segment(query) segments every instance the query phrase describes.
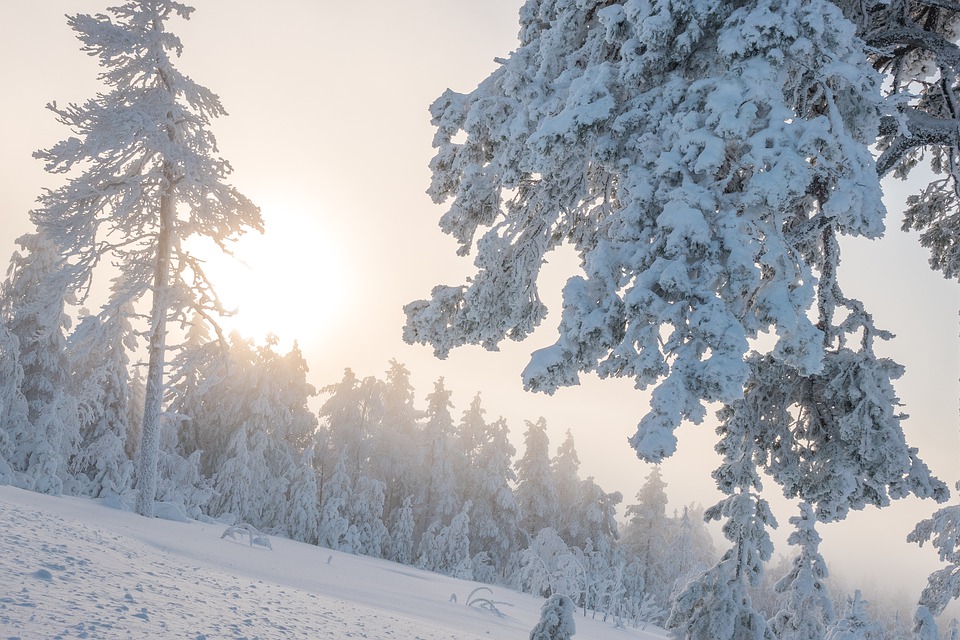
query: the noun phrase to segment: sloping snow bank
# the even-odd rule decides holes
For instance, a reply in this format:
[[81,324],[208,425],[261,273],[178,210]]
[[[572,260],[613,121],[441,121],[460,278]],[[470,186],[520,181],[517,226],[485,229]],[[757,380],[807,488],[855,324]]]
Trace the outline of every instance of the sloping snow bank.
[[[315,640],[356,638],[417,640],[526,639],[538,619],[542,600],[493,586],[493,600],[511,603],[500,607],[504,616],[464,604],[468,594],[479,585],[380,560],[346,554],[278,538],[271,538],[273,550],[220,538],[226,526],[143,518],[88,499],[46,496],[0,486],[0,636],[7,638],[188,638],[192,640],[309,638]],[[662,632],[627,630],[577,615],[577,639],[606,640],[666,638]]]

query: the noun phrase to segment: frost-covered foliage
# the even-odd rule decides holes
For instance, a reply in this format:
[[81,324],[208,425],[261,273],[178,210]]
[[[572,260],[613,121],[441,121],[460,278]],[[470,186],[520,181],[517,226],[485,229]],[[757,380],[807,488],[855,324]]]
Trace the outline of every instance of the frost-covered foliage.
[[785,605],[769,623],[778,640],[805,640],[822,637],[834,618],[834,612],[827,588],[824,582],[828,575],[826,564],[819,552],[820,537],[815,528],[816,519],[811,506],[801,502],[799,516],[790,517],[790,523],[796,527],[788,539],[789,544],[799,547],[798,553],[788,574],[776,583],[775,591],[785,595]]
[[523,375],[529,388],[548,391],[577,382],[580,371],[634,378],[638,387],[654,386],[652,406],[631,442],[643,458],[655,461],[674,452],[674,428],[683,420],[701,421],[705,402],[737,400],[751,371],[744,361],[749,339],[768,329],[778,334],[772,353],[804,371],[818,371],[822,357],[821,333],[805,312],[815,306],[816,271],[823,261],[822,233],[878,236],[883,230],[880,194],[869,149],[880,118],[879,76],[871,69],[853,25],[827,0],[769,0],[743,5],[685,2],[670,8],[637,0],[614,3],[530,0],[521,11],[521,46],[469,95],[446,92],[431,107],[436,131],[431,196],[451,204],[440,225],[460,242],[463,255],[475,249],[477,273],[467,286],[436,287],[431,300],[408,304],[405,339],[432,344],[440,356],[459,344],[478,343],[492,348],[505,337],[522,340],[544,316],[535,281],[546,254],[565,241],[575,245],[585,273],[567,281],[558,343],[536,353]]
[[658,467],[654,465],[636,497],[637,502],[627,507],[626,513],[630,518],[621,535],[622,545],[637,562],[637,568],[626,567],[627,573],[641,569],[643,574],[629,581],[627,596],[634,611],[628,615],[635,617],[643,603],[648,600],[662,610],[668,609],[677,591],[696,575],[715,562],[716,556],[711,536],[704,525],[702,508],[685,507],[679,519],[666,514],[667,497],[666,486]]
[[38,228],[47,231],[70,266],[71,288],[89,288],[95,267],[106,257],[121,263],[127,280],[123,297],[132,302],[152,290],[143,437],[137,473],[138,513],[151,516],[157,483],[157,466],[166,352],[166,321],[188,309],[223,312],[198,260],[187,252],[185,241],[194,236],[208,237],[222,247],[249,228],[261,229],[260,211],[235,189],[225,183],[231,166],[217,155],[216,141],[209,131],[210,120],[226,114],[217,96],[179,71],[173,62],[182,52],[182,42],[164,27],[172,17],[188,18],[194,9],[174,0],[130,1],[98,14],[69,16],[68,21],[88,55],[96,56],[102,68],[99,78],[107,88],[82,104],[48,105],[60,122],[71,128],[72,136],[34,155],[45,161],[48,172],[68,175],[65,186],[45,192],[31,215]]
[[574,602],[567,596],[560,594],[549,596],[542,606],[540,619],[535,627],[531,631],[529,640],[569,640],[575,635],[576,631],[574,616]]

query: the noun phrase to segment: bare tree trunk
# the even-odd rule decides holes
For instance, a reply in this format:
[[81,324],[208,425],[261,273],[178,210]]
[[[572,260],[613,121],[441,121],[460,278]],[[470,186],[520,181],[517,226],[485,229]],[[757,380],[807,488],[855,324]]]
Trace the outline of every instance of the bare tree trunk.
[[157,251],[156,271],[154,275],[153,298],[151,314],[151,328],[148,349],[148,365],[141,444],[136,473],[138,493],[135,509],[138,514],[153,518],[157,486],[157,472],[160,436],[160,420],[163,396],[163,376],[165,361],[166,323],[169,308],[172,241],[175,211],[172,171],[168,169],[163,172],[167,180],[167,186],[160,203],[160,224]]

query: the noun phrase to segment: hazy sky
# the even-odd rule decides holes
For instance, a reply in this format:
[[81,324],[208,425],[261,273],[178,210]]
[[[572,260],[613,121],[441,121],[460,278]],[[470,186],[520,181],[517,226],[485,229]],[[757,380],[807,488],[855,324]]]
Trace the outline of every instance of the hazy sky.
[[[621,490],[628,505],[648,472],[625,443],[646,408],[647,396],[625,381],[590,381],[550,397],[523,393],[519,377],[530,351],[554,342],[560,287],[575,263],[568,254],[551,259],[541,280],[543,299],[554,313],[526,343],[505,345],[498,354],[465,347],[443,361],[433,359],[431,349],[402,343],[403,304],[427,296],[435,284],[459,284],[471,270],[469,259],[456,259],[454,242],[440,233],[437,222],[443,210],[427,198],[432,134],[427,107],[446,88],[467,92],[494,69],[493,57],[506,55],[516,46],[518,0],[370,0],[365,3],[276,0],[269,5],[251,0],[195,0],[196,12],[190,22],[175,21],[169,26],[185,43],[180,69],[220,95],[230,116],[213,123],[222,154],[236,168],[231,181],[263,208],[266,235],[241,242],[237,250],[247,265],[216,262],[210,267],[228,301],[243,305],[238,327],[249,334],[272,326],[286,342],[298,339],[311,368],[311,381],[318,387],[338,380],[347,366],[361,376],[382,375],[393,357],[411,369],[420,404],[440,375],[453,391],[458,415],[480,389],[489,418],[507,417],[515,444],[522,449],[523,420],[546,416],[555,448],[568,428],[574,435],[584,477],[592,474],[607,491]],[[930,271],[916,237],[899,233],[899,205],[913,188],[887,184],[890,234],[883,242],[846,242],[841,270],[849,295],[864,300],[879,324],[899,337],[878,350],[908,367],[897,387],[910,419],[904,424],[908,439],[941,478],[951,485],[958,480],[958,408],[960,286]],[[5,5],[6,32],[0,42],[4,77],[0,261],[5,265],[17,236],[30,230],[27,214],[43,186],[60,186],[62,177],[46,175],[31,153],[68,135],[43,105],[85,100],[98,90],[96,61],[83,54],[63,14],[99,12],[120,0],[48,0]],[[936,509],[931,501],[905,500],[888,509],[852,514],[847,523],[822,527],[825,553],[834,570],[845,569],[853,583],[885,582],[916,595],[936,562],[934,552],[901,542],[916,521]],[[662,466],[673,504],[716,501],[710,473],[720,459],[711,451],[715,438],[711,424],[682,427],[679,452]],[[769,481],[766,488],[781,524],[776,540],[785,539],[792,510]],[[869,569],[876,559],[898,561],[893,569]],[[791,553],[780,543],[776,552]]]

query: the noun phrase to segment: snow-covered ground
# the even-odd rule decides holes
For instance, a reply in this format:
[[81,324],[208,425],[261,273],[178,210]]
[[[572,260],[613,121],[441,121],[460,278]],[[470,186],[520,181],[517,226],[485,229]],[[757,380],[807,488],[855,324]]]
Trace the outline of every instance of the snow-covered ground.
[[[385,561],[349,555],[274,537],[270,538],[272,550],[239,540],[221,539],[225,525],[148,519],[84,498],[56,498],[0,486],[0,638],[120,638],[259,639],[306,638],[313,640],[354,638],[420,640],[492,638],[497,639],[525,639],[537,621],[542,600],[494,586],[491,591],[503,615],[466,604],[467,597],[477,585]],[[599,640],[652,639],[666,637],[661,631],[620,629],[578,613],[576,638]]]

